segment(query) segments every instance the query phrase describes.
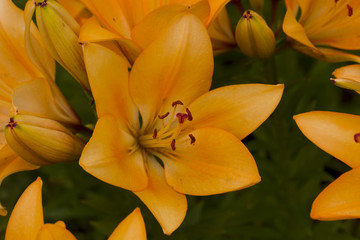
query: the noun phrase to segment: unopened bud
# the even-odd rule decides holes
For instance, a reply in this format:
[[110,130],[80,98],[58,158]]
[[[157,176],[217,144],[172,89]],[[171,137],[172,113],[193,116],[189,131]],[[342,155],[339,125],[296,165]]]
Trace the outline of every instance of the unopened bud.
[[[61,64],[80,84],[85,90],[90,91],[90,87],[88,81],[83,58],[82,48],[78,41],[80,27],[76,20],[59,4],[54,0],[38,0],[40,1],[29,0],[28,4],[35,4],[36,18],[38,28],[45,45],[53,58]],[[28,11],[33,11],[27,14],[31,17],[35,8],[32,7],[27,7]],[[29,16],[26,21],[32,21]]]
[[252,8],[257,12],[261,12],[259,13],[263,12],[264,6],[264,0],[249,0],[250,3]]
[[269,27],[265,21],[260,15],[253,11],[247,9],[239,21],[237,25],[235,35],[237,44],[242,52],[246,55],[252,57],[265,58],[270,57],[273,53],[275,49],[275,37],[272,31]]
[[353,64],[355,65],[351,65],[343,67],[337,69],[333,72],[334,78],[331,79],[334,84],[339,87],[352,90],[359,92],[360,92],[360,64]]
[[9,145],[20,157],[29,162],[36,165],[46,165],[61,162],[77,161],[81,154],[82,150],[85,145],[85,142],[71,132],[61,124],[54,120],[27,115],[17,115],[11,117],[9,122],[5,127],[5,134],[6,140]]

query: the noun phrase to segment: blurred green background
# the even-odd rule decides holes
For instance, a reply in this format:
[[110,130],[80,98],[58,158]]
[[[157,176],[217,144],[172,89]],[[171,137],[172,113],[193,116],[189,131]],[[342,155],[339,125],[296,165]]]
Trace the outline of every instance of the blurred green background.
[[[235,192],[207,197],[188,196],[189,207],[185,221],[170,237],[164,236],[160,226],[142,202],[132,193],[104,183],[88,174],[76,163],[47,166],[35,171],[17,173],[5,178],[0,191],[0,200],[8,209],[10,214],[17,200],[26,187],[39,176],[43,179],[43,198],[45,222],[53,223],[58,220],[64,220],[68,228],[80,240],[95,240],[106,239],[122,219],[139,206],[144,216],[148,239],[195,240],[239,239],[244,240],[290,239],[295,240],[311,239],[318,240],[354,240],[360,238],[360,220],[324,222],[311,220],[309,216],[312,202],[321,190],[349,168],[319,149],[301,134],[292,118],[295,114],[315,110],[324,110],[360,114],[360,99],[357,93],[334,87],[329,79],[332,72],[344,64],[332,64],[318,61],[286,48],[281,48],[286,37],[281,33],[278,38],[279,50],[273,58],[266,60],[251,59],[243,55],[236,49],[215,58],[215,71],[213,79],[213,88],[226,85],[250,83],[285,83],[285,90],[281,103],[269,119],[244,141],[257,162],[262,181],[251,188]],[[84,124],[93,124],[97,121],[93,113],[91,104],[81,89],[68,73],[58,66],[57,73],[57,81],[65,95],[81,117]],[[285,11],[283,1],[280,1],[276,20],[273,26],[274,30],[279,27]],[[234,26],[241,15],[237,8],[227,4]],[[0,240],[3,240],[8,217],[0,217]],[[270,19],[269,1],[266,1],[265,18]],[[16,4],[22,8],[26,2],[22,0],[15,0]],[[243,1],[245,7],[249,6],[248,1]]]

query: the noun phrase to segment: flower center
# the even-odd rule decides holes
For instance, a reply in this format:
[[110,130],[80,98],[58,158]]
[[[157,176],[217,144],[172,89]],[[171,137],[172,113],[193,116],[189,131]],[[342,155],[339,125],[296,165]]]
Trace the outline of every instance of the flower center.
[[[193,117],[189,109],[185,107],[185,112],[177,112],[178,106],[185,105],[179,100],[172,103],[172,112],[167,112],[158,116],[158,121],[161,121],[161,127],[155,127],[147,134],[139,136],[139,145],[146,150],[151,151],[161,152],[170,150],[175,151],[176,149],[176,139],[180,134],[182,129],[182,125],[187,121],[192,121]],[[196,140],[194,136],[190,134],[188,140],[192,144],[194,144]],[[167,123],[164,122],[168,119]]]

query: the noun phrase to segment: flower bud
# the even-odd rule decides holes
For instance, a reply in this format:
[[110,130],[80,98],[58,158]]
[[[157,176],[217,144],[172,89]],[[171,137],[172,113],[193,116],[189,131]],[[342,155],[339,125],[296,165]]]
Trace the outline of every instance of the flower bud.
[[333,72],[334,78],[331,79],[334,84],[339,87],[352,90],[359,92],[360,90],[360,64],[353,64],[355,65],[351,65],[343,67],[337,69]]
[[239,21],[237,25],[235,35],[237,44],[242,52],[246,55],[251,57],[266,58],[272,55],[275,49],[275,37],[272,31],[268,26],[264,19],[260,15],[253,11],[247,9]]
[[71,132],[61,124],[54,120],[27,115],[17,115],[11,117],[9,122],[5,127],[5,137],[8,144],[20,157],[29,162],[36,165],[46,165],[61,162],[77,161],[81,154],[82,150],[85,145],[85,142]]
[[264,0],[249,0],[250,3],[252,8],[256,11],[259,12],[263,12],[264,6]]
[[[62,65],[80,84],[85,90],[90,91],[90,87],[88,81],[83,58],[82,47],[78,42],[78,38],[80,30],[80,26],[72,16],[59,4],[54,0],[43,0],[35,1],[31,0],[27,3],[26,12],[26,16],[32,16],[35,10],[36,12],[36,19],[40,34],[48,50],[54,59]],[[27,17],[26,21],[31,21],[31,17]],[[28,28],[26,31],[30,31]]]

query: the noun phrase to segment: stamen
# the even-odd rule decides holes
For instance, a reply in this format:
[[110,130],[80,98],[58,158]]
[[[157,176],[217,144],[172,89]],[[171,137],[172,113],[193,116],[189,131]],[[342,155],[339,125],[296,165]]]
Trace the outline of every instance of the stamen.
[[348,15],[350,18],[353,14],[353,8],[348,4],[347,5],[348,11]]
[[183,124],[188,117],[188,115],[184,113],[177,113],[176,116],[177,117],[180,124]]
[[194,120],[193,119],[193,117],[189,109],[187,107],[186,110],[188,117],[187,119],[190,121]]
[[172,107],[174,107],[178,105],[185,105],[179,100],[176,101],[172,103]]
[[191,134],[189,134],[190,140],[191,140],[191,144],[194,144],[196,140],[194,136]]
[[175,143],[176,142],[175,139],[173,139],[170,145],[171,145],[172,150],[176,151],[174,150],[176,150]]
[[153,139],[156,139],[157,135],[157,129],[154,129],[153,135]]
[[356,143],[360,143],[360,133],[358,133],[354,135],[354,139]]
[[167,112],[166,113],[162,115],[158,115],[158,117],[159,119],[163,119],[167,117],[167,116],[171,113]]

